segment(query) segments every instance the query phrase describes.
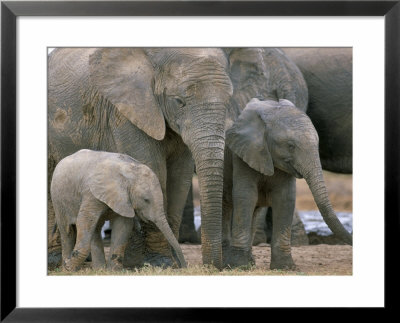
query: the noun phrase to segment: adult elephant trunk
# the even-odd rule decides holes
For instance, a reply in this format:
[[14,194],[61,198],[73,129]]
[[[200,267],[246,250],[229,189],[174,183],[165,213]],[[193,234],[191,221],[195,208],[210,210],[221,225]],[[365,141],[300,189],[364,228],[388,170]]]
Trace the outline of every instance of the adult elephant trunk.
[[326,186],[323,177],[322,169],[318,153],[315,153],[313,159],[314,161],[309,163],[309,168],[302,173],[313,195],[315,201],[325,222],[331,230],[336,235],[347,244],[352,245],[352,237],[349,232],[345,229],[337,217],[333,209],[329,199]]
[[201,231],[202,251],[203,264],[211,264],[218,268],[222,268],[222,250],[221,246],[222,232],[222,203],[223,181],[224,154],[225,138],[225,113],[226,109],[225,105],[213,103],[200,106],[194,114],[196,116],[190,119],[190,125],[192,137],[182,136],[184,140],[191,150],[195,164],[199,182],[202,227]]
[[166,219],[166,215],[165,214],[159,218],[161,219],[155,222],[155,223],[157,227],[163,234],[167,240],[174,250],[176,254],[181,268],[185,268],[187,267],[181,248]]

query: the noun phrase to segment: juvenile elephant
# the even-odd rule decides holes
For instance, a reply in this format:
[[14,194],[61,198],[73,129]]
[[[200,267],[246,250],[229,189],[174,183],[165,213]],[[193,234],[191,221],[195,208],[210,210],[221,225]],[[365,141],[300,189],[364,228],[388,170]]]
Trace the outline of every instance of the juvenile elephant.
[[257,206],[271,206],[273,210],[273,229],[271,245],[271,269],[290,269],[295,267],[291,254],[290,242],[292,221],[296,195],[295,178],[305,178],[314,197],[316,203],[325,221],[331,230],[347,243],[352,245],[352,237],[344,228],[336,216],[329,201],[323,178],[318,149],[318,135],[311,121],[307,115],[298,109],[289,100],[271,100],[261,101],[253,98],[248,104],[234,124],[226,133],[226,144],[233,153],[232,160],[232,201],[233,205],[231,246],[226,265],[235,266],[246,265],[251,262],[252,222],[253,213]]
[[[305,111],[313,123],[318,133],[321,164],[323,169],[340,173],[352,173],[352,48],[286,48],[278,49],[264,48],[263,51],[269,53],[266,59],[251,60],[251,55],[247,55],[249,51],[254,51],[258,49],[234,49],[230,57],[230,64],[248,67],[241,69],[240,83],[233,81],[234,87],[234,97],[244,97],[244,102],[248,97],[248,89],[254,89],[254,84],[261,84],[260,79],[265,72],[261,73],[256,71],[262,71],[263,63],[272,67],[270,76],[277,75],[276,81],[270,82],[268,88],[277,89],[275,97],[291,100],[299,110]],[[267,222],[272,223],[271,212],[267,213]],[[304,99],[305,95],[304,86],[308,92],[308,103]],[[245,55],[234,54],[243,52]]]
[[318,133],[320,141],[319,145],[322,168],[329,171],[348,174],[352,173],[352,72],[352,48],[283,48],[282,50],[294,61],[301,71],[307,83],[309,94],[309,101],[307,110],[307,114],[312,121]]
[[[217,48],[61,48],[53,51],[49,57],[48,105],[49,139],[48,173],[50,182],[55,165],[63,158],[83,148],[127,154],[151,168],[159,179],[169,222],[174,235],[178,236],[180,222],[195,164],[199,180],[202,215],[202,247],[203,263],[222,267],[221,234],[224,149],[225,143],[225,123],[227,105],[232,94],[232,86],[228,71],[228,61],[224,52]],[[172,265],[171,252],[167,242],[161,233],[152,224],[144,224],[144,261],[154,265]],[[49,266],[57,250],[57,239],[52,239],[51,229],[55,220],[49,202]]]
[[54,206],[55,216],[61,237],[63,263],[66,270],[76,270],[84,261],[91,250],[93,267],[101,267],[105,265],[104,250],[101,237],[101,229],[105,220],[113,219],[113,229],[111,237],[109,268],[116,269],[122,268],[123,257],[126,245],[133,228],[133,219],[136,215],[144,222],[153,222],[164,235],[175,251],[179,260],[181,267],[187,267],[179,245],[167,221],[164,209],[161,188],[157,177],[151,169],[128,156],[122,154],[88,150],[81,150],[59,161],[55,169],[51,184],[51,198]]

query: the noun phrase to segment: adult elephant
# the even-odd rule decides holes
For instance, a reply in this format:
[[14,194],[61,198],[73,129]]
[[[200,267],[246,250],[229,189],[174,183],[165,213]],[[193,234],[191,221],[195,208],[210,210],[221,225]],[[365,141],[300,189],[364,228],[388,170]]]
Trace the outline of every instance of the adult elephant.
[[282,48],[286,55],[294,61],[301,71],[307,83],[309,94],[309,100],[307,112],[317,131],[320,139],[319,148],[322,168],[329,171],[348,174],[352,173],[352,48]]
[[[221,242],[221,226],[226,107],[232,94],[232,86],[228,71],[228,62],[223,50],[214,48],[64,48],[53,51],[49,58],[48,109],[49,135],[49,182],[56,163],[64,157],[82,148],[124,153],[149,166],[159,178],[169,223],[175,235],[178,236],[180,221],[193,173],[194,161],[199,179],[202,213],[202,247],[203,263],[222,267]],[[144,224],[145,261],[155,265],[172,265],[171,251],[163,235],[152,224]],[[54,261],[54,237],[49,229],[49,262]],[[48,220],[50,229],[54,221],[51,209]]]

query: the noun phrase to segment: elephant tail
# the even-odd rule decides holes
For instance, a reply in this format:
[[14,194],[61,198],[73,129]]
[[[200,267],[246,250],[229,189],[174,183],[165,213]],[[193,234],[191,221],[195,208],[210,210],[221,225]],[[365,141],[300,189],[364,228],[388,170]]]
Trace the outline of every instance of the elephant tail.
[[52,233],[52,238],[54,238],[54,235],[57,231],[58,227],[56,221],[53,226]]

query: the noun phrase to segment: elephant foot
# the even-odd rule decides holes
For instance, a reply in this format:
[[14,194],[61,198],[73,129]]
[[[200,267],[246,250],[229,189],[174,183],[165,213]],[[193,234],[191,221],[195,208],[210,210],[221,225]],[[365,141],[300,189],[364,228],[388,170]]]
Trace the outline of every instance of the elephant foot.
[[276,257],[272,257],[270,267],[271,270],[277,269],[284,270],[296,270],[296,266],[294,263],[291,255],[286,255],[284,256]]
[[256,246],[262,243],[266,243],[267,239],[267,237],[265,233],[256,233],[253,240],[253,244],[251,245]]
[[230,247],[229,243],[224,243],[223,241],[222,246],[222,255],[223,267],[229,267],[230,251]]
[[144,262],[146,265],[146,263],[152,266],[156,267],[160,267],[164,268],[173,267],[174,263],[172,259],[169,257],[156,253],[147,253],[144,258]]
[[48,254],[48,270],[53,270],[58,267],[62,265],[62,256],[61,249],[56,251],[50,252]]
[[226,261],[224,263],[225,267],[232,268],[244,267],[248,268],[254,266],[255,264],[254,258],[252,257],[251,250],[234,247],[230,247]]
[[109,271],[121,271],[123,268],[122,264],[114,262],[111,262],[107,264],[106,269]]
[[123,268],[123,258],[121,255],[117,254],[112,254],[110,259],[106,267],[108,269],[106,270],[115,271],[121,271]]
[[67,271],[77,271],[80,267],[80,265],[75,262],[74,259],[69,258],[65,260],[63,264],[63,269]]
[[92,263],[91,267],[93,268],[91,269],[97,270],[101,270],[107,268],[105,262],[104,264],[98,263],[99,264]]
[[81,266],[87,258],[89,254],[89,251],[85,251],[73,250],[71,257],[64,260],[64,262],[63,266],[65,270],[70,271],[75,271],[79,270]]

